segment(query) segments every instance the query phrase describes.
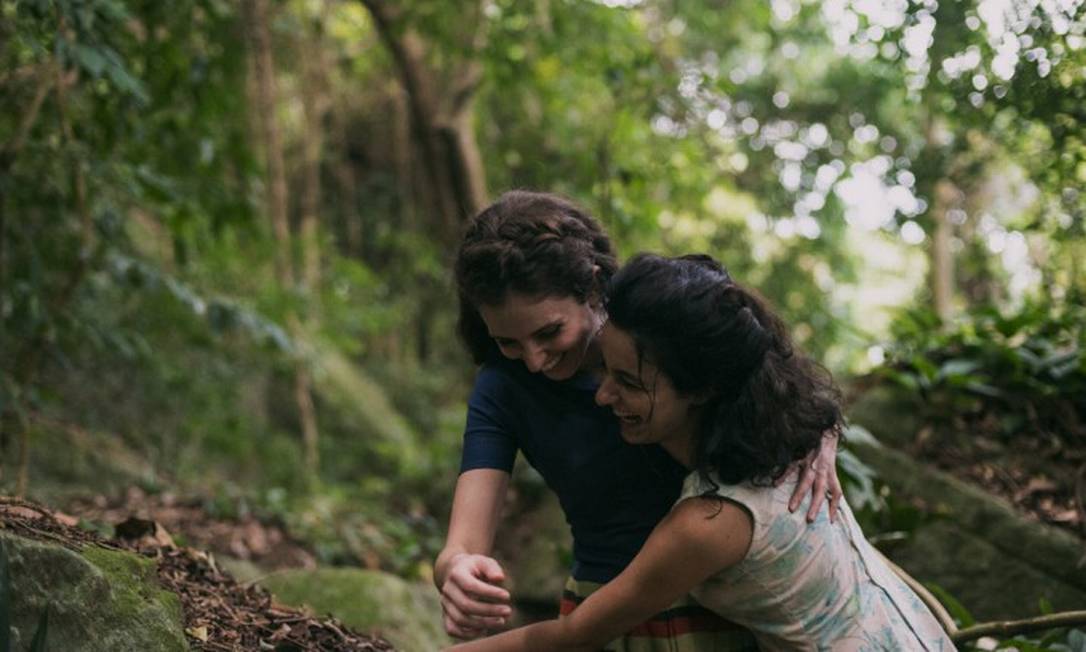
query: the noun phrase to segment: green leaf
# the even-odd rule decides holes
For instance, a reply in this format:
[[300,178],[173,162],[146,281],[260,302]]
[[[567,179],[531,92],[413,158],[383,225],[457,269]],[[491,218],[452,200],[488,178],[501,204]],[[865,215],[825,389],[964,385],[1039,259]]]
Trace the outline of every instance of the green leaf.
[[971,381],[965,384],[966,388],[975,393],[992,398],[1000,398],[1004,395],[1003,391],[996,387],[977,381]]
[[850,424],[844,434],[844,439],[849,442],[856,442],[875,447],[881,447],[881,443],[869,430],[862,426],[857,424]]
[[981,363],[975,360],[961,359],[950,359],[942,364],[936,375],[937,380],[957,376],[967,376],[971,374],[981,367]]
[[95,77],[99,77],[107,65],[107,60],[101,51],[97,48],[80,43],[75,43],[70,49],[70,53],[74,61],[81,67]]
[[45,652],[46,648],[47,631],[48,625],[49,609],[48,604],[40,619],[34,636],[31,642],[29,652]]
[[1039,610],[1042,615],[1048,615],[1054,613],[1054,609],[1052,604],[1047,598],[1042,596],[1039,600]]
[[944,589],[936,584],[927,581],[925,585],[938,599],[944,606],[960,627],[965,628],[975,624],[975,619],[967,609],[955,598]]

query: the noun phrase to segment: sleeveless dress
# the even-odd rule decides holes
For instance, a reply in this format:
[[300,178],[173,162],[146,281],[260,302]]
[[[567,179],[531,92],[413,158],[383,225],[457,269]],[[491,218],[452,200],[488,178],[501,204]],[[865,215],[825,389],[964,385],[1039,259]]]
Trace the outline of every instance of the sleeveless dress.
[[753,539],[746,557],[738,564],[709,578],[690,593],[703,606],[752,631],[761,650],[834,651],[954,651],[954,644],[918,596],[887,566],[878,552],[867,541],[846,502],[842,499],[835,524],[830,522],[827,509],[820,510],[816,521],[808,526],[805,519],[806,507],[791,512],[786,508],[795,483],[783,482],[774,487],[759,487],[749,484],[712,486],[693,473],[686,478],[679,501],[696,496],[718,496],[742,506],[753,518]]

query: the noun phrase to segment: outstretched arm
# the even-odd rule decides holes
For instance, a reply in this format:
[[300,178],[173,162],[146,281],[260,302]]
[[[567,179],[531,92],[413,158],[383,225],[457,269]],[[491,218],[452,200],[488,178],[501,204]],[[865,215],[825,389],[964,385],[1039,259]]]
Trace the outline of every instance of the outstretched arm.
[[446,632],[457,638],[468,639],[485,634],[485,630],[502,626],[511,612],[509,592],[500,586],[504,580],[504,572],[499,563],[490,556],[510,475],[497,469],[476,469],[465,472],[459,477],[455,491],[448,535],[445,546],[435,561],[434,581],[440,592]]
[[567,617],[538,623],[452,648],[451,652],[541,652],[559,649],[593,651],[662,610],[710,576],[742,560],[745,556],[752,538],[752,521],[744,510],[733,503],[704,498],[693,498],[680,502],[655,529],[640,552],[622,574],[591,595]]
[[829,518],[833,523],[837,516],[837,508],[842,496],[842,488],[837,476],[836,465],[836,452],[839,439],[838,430],[834,429],[823,434],[819,448],[812,451],[800,465],[801,470],[798,482],[789,503],[789,510],[794,512],[801,505],[809,491],[812,496],[806,519],[809,523],[815,520],[825,498],[829,497]]

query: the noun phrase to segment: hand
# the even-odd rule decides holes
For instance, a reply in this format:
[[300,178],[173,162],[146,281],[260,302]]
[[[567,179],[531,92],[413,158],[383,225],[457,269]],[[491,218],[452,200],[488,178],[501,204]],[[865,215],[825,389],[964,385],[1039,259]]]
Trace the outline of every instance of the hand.
[[801,474],[789,503],[789,510],[795,513],[810,490],[812,495],[811,502],[805,518],[809,523],[814,521],[825,498],[829,496],[829,517],[831,522],[835,522],[838,507],[842,494],[842,489],[836,473],[836,450],[838,441],[837,430],[823,434],[819,448],[813,451],[799,465]]
[[503,626],[511,613],[510,594],[499,585],[505,580],[504,571],[495,559],[482,555],[462,553],[453,557],[449,562],[447,574],[440,590],[445,630],[451,636],[462,639],[472,639],[486,634],[486,630]]

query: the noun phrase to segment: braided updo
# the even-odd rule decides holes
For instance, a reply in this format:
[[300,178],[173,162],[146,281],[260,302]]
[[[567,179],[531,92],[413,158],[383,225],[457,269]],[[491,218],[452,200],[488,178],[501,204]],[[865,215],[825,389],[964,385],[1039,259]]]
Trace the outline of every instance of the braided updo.
[[570,200],[553,194],[518,190],[505,193],[476,216],[469,224],[458,251],[455,268],[460,307],[458,331],[476,363],[481,363],[497,351],[478,310],[478,306],[501,306],[510,292],[537,297],[570,297],[582,303],[599,301],[603,287],[618,268],[610,241],[596,220]]

